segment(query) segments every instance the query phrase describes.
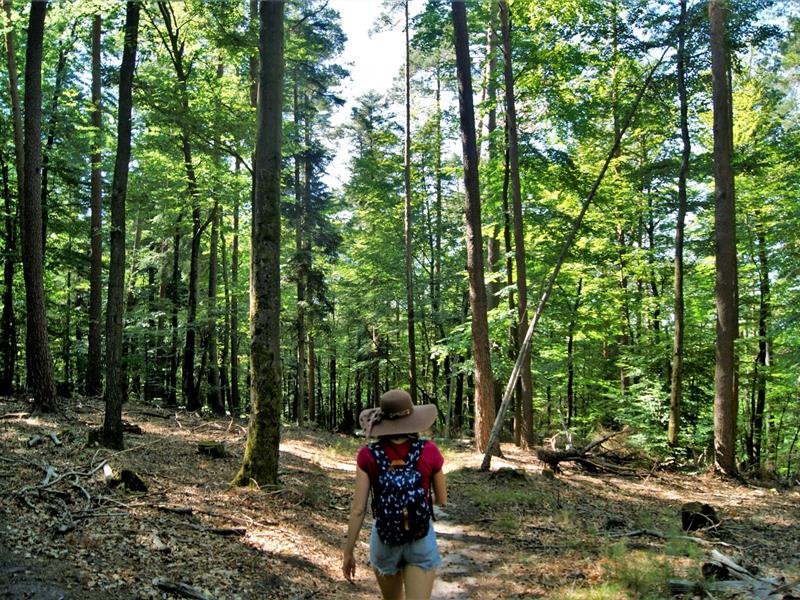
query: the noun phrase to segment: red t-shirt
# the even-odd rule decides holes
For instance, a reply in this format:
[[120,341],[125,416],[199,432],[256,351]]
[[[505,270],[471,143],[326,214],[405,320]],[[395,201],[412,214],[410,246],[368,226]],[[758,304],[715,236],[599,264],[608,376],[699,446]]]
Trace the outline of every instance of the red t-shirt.
[[[439,449],[432,441],[428,440],[423,447],[417,467],[422,477],[422,487],[427,492],[430,488],[430,483],[433,475],[442,469],[444,459]],[[370,483],[374,488],[380,471],[377,462],[368,447],[364,446],[360,450],[357,456],[357,466],[369,475]],[[400,444],[396,444],[390,441],[380,441],[389,461],[398,460],[405,461],[410,451],[413,439],[409,439]]]

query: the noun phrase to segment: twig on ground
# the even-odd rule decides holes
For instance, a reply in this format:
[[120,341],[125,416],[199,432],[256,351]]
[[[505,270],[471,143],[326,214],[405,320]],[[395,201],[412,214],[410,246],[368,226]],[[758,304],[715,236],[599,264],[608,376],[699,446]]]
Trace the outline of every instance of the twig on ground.
[[676,540],[689,541],[704,545],[718,545],[726,547],[734,547],[733,545],[725,542],[712,540],[707,540],[703,538],[693,536],[677,535],[670,535],[659,531],[647,529],[640,529],[635,531],[620,533],[610,534],[610,537],[616,538],[625,537],[629,537],[650,536],[666,540]]

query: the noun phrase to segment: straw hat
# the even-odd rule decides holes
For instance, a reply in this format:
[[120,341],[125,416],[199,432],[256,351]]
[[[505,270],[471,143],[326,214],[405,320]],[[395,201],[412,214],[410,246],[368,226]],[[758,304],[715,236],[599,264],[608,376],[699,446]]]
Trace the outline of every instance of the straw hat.
[[426,430],[432,426],[437,416],[437,408],[434,404],[414,405],[408,391],[394,389],[386,392],[380,397],[380,407],[363,410],[360,414],[359,421],[361,426],[364,430],[366,437],[416,433]]

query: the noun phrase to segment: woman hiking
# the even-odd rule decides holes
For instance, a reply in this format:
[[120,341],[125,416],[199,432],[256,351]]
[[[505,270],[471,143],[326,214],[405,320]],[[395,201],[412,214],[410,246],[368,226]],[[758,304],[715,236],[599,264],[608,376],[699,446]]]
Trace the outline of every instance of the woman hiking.
[[414,406],[407,391],[396,389],[382,394],[379,407],[362,411],[358,419],[367,437],[377,437],[379,441],[363,446],[357,456],[355,492],[350,513],[347,538],[343,547],[342,571],[345,578],[352,583],[356,569],[354,549],[365,516],[368,497],[372,490],[372,508],[374,519],[370,540],[370,562],[385,600],[425,600],[430,599],[437,568],[441,561],[432,521],[434,504],[443,505],[447,498],[442,454],[432,441],[419,439],[419,433],[432,427],[437,415],[436,406],[431,404]]

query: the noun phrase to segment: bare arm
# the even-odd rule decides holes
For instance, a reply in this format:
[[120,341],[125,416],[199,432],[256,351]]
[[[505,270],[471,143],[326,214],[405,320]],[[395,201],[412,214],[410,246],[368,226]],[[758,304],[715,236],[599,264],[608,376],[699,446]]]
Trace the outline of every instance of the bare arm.
[[342,549],[343,557],[342,571],[344,576],[348,581],[352,582],[355,575],[356,565],[354,555],[354,549],[366,513],[367,501],[370,484],[368,474],[360,468],[357,468],[356,475],[356,487],[351,507],[346,541]]
[[434,504],[439,505],[444,505],[447,501],[447,494],[445,478],[443,471],[434,472],[432,479],[432,485],[434,496]]

